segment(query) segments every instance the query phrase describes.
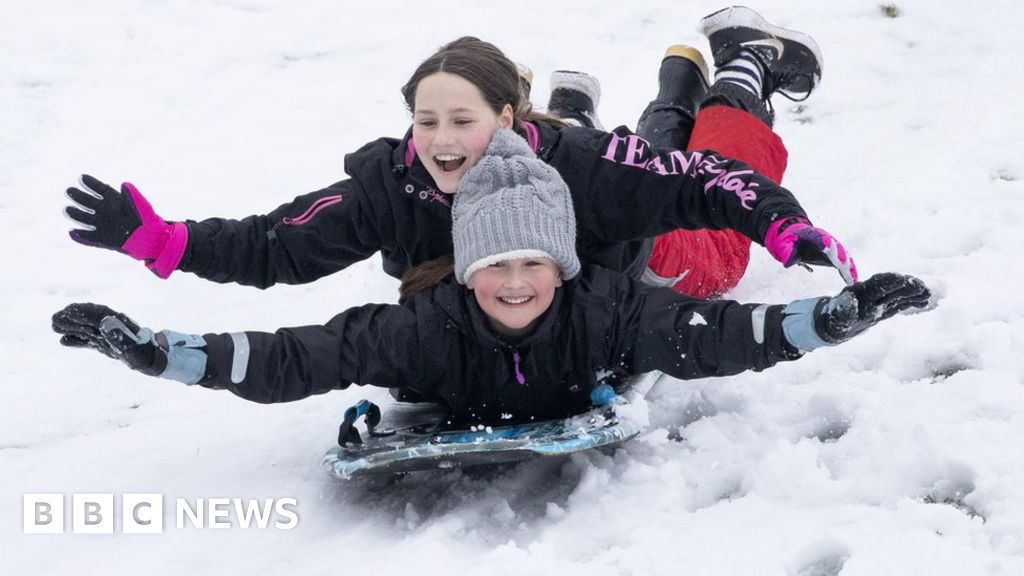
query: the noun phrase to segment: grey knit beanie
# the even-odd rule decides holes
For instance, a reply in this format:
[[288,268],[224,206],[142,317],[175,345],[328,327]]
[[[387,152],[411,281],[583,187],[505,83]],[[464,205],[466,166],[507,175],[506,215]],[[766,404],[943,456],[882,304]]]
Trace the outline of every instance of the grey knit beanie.
[[562,279],[570,279],[580,272],[580,263],[576,251],[576,221],[571,197],[567,186],[556,170],[537,158],[525,140],[509,129],[501,129],[495,133],[484,157],[464,175],[459,184],[452,210],[456,280],[463,285],[475,271],[500,261],[524,257],[549,257],[561,268]]

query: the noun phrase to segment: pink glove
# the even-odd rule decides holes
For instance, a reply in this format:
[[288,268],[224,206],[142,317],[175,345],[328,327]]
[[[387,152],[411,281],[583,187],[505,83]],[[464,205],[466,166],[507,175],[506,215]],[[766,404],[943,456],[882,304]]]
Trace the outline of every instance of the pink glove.
[[65,208],[65,214],[81,227],[70,232],[71,239],[82,244],[120,251],[145,262],[146,266],[160,278],[167,278],[176,269],[184,254],[188,240],[188,228],[183,222],[167,222],[156,215],[146,198],[130,183],[123,183],[120,192],[90,176],[83,175],[81,181],[82,189],[68,188],[66,194],[74,204]]
[[765,246],[770,254],[787,268],[799,263],[827,266],[831,266],[837,269],[848,286],[854,284],[858,277],[855,264],[842,245],[830,234],[824,230],[813,226],[804,218],[795,216],[777,219],[768,229],[765,240]]

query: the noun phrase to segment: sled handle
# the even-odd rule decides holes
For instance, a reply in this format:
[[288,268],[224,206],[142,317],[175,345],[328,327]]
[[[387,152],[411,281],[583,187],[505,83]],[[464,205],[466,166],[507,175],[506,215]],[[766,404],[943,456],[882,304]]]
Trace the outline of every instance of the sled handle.
[[355,405],[348,408],[343,414],[343,420],[339,428],[338,442],[339,446],[343,447],[347,444],[363,444],[359,431],[353,426],[360,417],[365,416],[365,421],[368,432],[371,436],[374,435],[374,428],[380,423],[381,417],[381,412],[379,407],[375,404],[364,399]]
[[617,395],[612,386],[605,382],[603,382],[592,390],[590,396],[590,400],[594,406],[608,406],[612,404]]

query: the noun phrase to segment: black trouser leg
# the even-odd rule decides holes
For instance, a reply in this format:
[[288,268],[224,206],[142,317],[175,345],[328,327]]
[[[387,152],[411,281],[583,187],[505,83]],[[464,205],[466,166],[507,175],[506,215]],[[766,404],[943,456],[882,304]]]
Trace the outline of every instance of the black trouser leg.
[[700,107],[701,108],[718,105],[722,105],[741,110],[753,115],[764,122],[769,127],[773,127],[774,121],[774,112],[768,105],[766,100],[762,100],[749,91],[729,82],[716,82],[712,86]]
[[691,59],[671,55],[663,60],[659,72],[659,94],[650,103],[641,115],[637,125],[637,134],[658,148],[686,149],[692,132],[698,107],[705,98],[708,88],[700,67]]
[[[656,148],[666,148],[683,150],[687,148],[694,125],[699,104],[704,100],[708,88],[700,67],[690,59],[672,55],[663,59],[659,72],[659,92],[656,98],[651,101],[640,117],[637,125],[637,134]],[[654,238],[645,238],[642,244],[636,263],[641,264],[633,267],[628,271],[631,276],[641,279],[645,273],[654,245]]]

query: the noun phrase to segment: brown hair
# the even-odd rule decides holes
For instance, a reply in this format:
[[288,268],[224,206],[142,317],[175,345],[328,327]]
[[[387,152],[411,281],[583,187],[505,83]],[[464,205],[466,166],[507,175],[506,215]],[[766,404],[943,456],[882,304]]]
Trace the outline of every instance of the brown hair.
[[447,277],[454,274],[454,256],[446,255],[424,263],[407,270],[401,279],[399,304],[403,304],[416,295],[434,287]]
[[511,105],[514,115],[513,129],[522,133],[521,121],[540,121],[559,127],[565,127],[564,122],[552,116],[533,111],[531,102],[523,93],[516,65],[494,45],[474,37],[465,36],[443,46],[433,55],[420,64],[401,90],[409,112],[415,112],[415,95],[421,79],[438,72],[445,72],[457,75],[470,82],[479,89],[487,103],[496,114],[500,114],[505,105]]

